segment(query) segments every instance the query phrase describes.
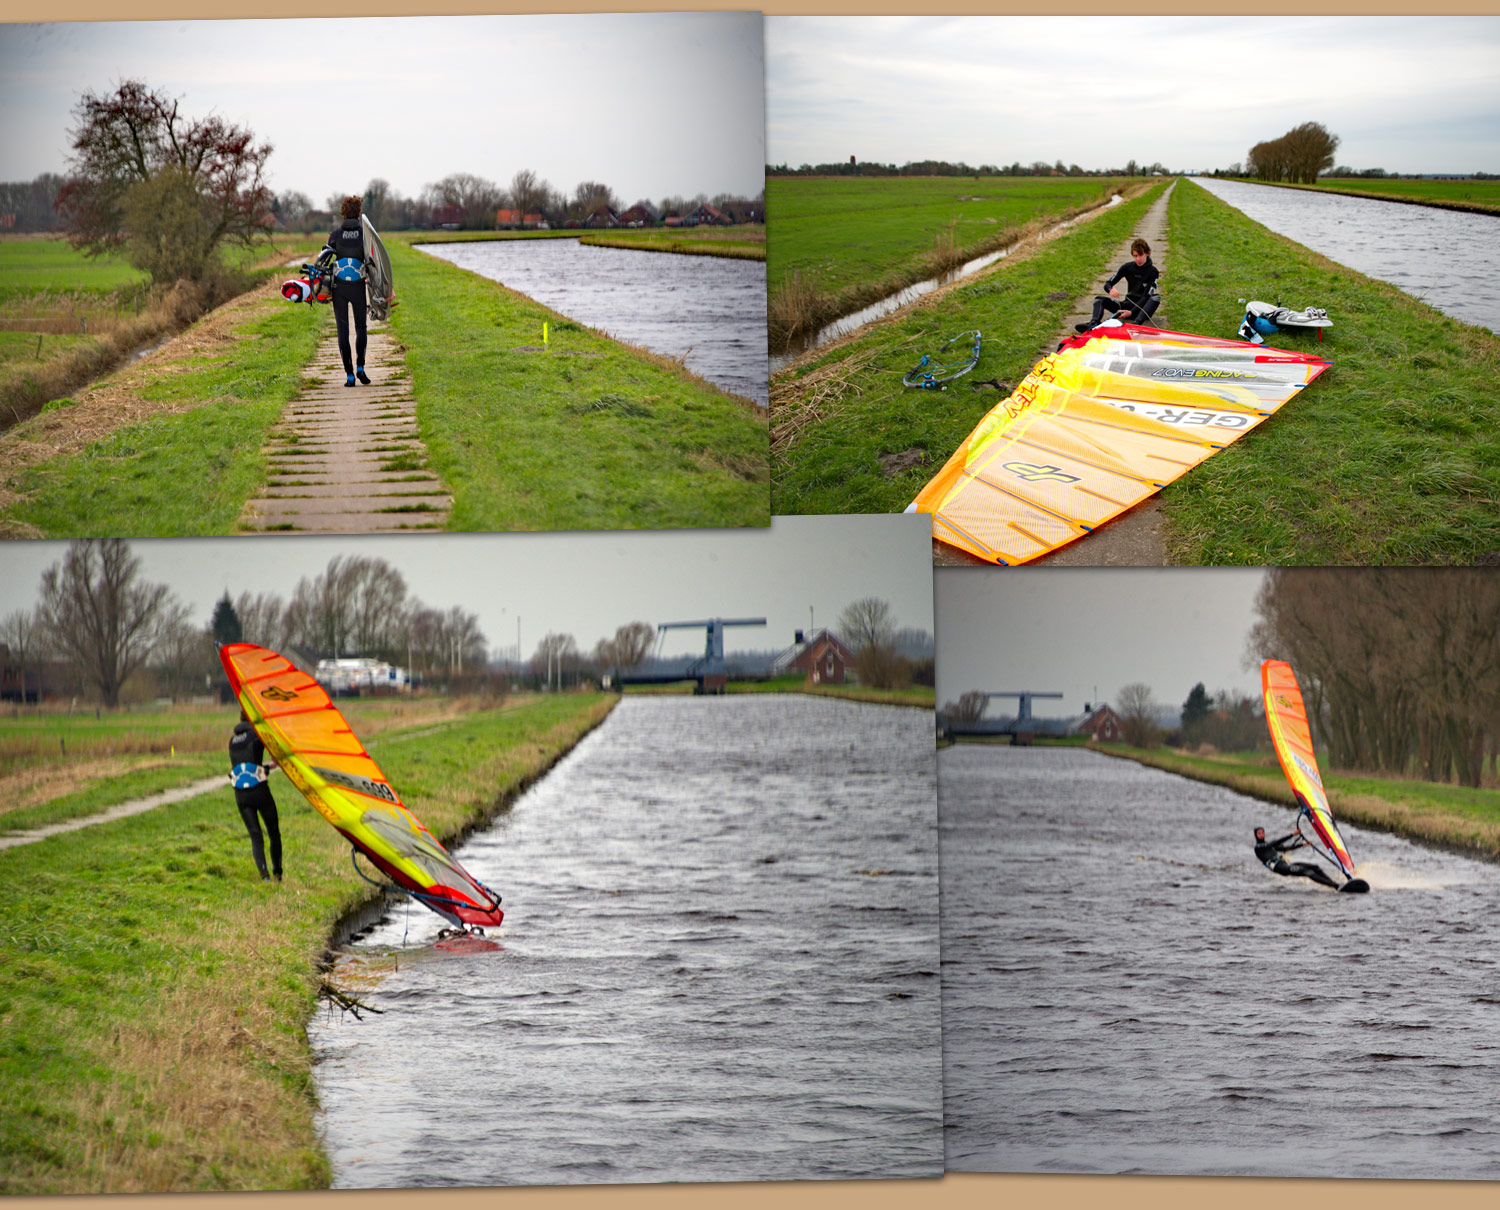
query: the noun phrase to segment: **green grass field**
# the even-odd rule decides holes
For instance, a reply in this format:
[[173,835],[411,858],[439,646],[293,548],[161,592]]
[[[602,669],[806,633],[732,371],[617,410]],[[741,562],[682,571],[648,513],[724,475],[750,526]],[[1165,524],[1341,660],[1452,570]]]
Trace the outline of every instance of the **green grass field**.
[[[611,341],[490,280],[396,243],[390,248],[401,304],[392,311],[392,325],[405,347],[431,465],[453,489],[455,502],[449,528],[460,530],[575,529],[761,525],[769,523],[766,420],[762,410],[695,378],[667,359]],[[542,348],[542,323],[549,323],[549,347]]]
[[[279,777],[274,780],[286,856],[283,884],[261,884],[229,789],[0,853],[0,1088],[0,1194],[320,1189],[332,1175],[317,1134],[312,1063],[303,1027],[316,1009],[320,957],[339,918],[372,896],[350,869],[348,844]],[[613,696],[551,695],[516,709],[472,713],[439,732],[386,739],[379,751],[380,765],[430,831],[444,839],[486,818],[608,714]],[[504,892],[505,869],[474,871]]]
[[[120,803],[186,785],[223,772],[227,738],[235,716],[233,708],[221,706],[151,707],[73,714],[29,710],[0,716],[0,834],[22,831],[96,813]],[[467,704],[426,696],[415,698],[347,699],[339,705],[372,750],[401,731],[450,725]]]
[[1435,205],[1468,209],[1478,209],[1500,213],[1500,180],[1410,180],[1386,178],[1320,178],[1316,186],[1290,186]]
[[[1449,784],[1335,771],[1324,766],[1324,783],[1336,819],[1394,833],[1416,840],[1449,846],[1491,859],[1500,858],[1500,788],[1473,789]],[[1099,745],[1097,751],[1226,787],[1291,808],[1297,804],[1273,753],[1234,753],[1200,756],[1170,749],[1138,749],[1117,745]]]
[[144,284],[147,276],[120,257],[88,258],[60,237],[28,236],[0,236],[0,304],[45,291],[54,294],[84,294],[103,295],[119,289]]
[[[1165,185],[1160,185],[1085,222],[1021,260],[1000,262],[996,268],[930,302],[922,304],[773,378],[773,507],[777,513],[888,513],[902,511],[998,398],[994,388],[976,392],[970,383],[994,377],[1013,384],[1025,375],[1068,312],[1069,305],[1114,254]],[[933,352],[954,334],[978,328],[984,337],[980,362],[968,376],[940,392],[906,389],[900,380],[924,352]],[[887,475],[880,458],[913,449],[925,450],[926,464]]]
[[766,181],[769,228],[768,279],[775,284],[795,269],[813,278],[828,292],[878,283],[910,267],[934,247],[934,238],[957,218],[957,246],[977,250],[1005,230],[1093,202],[1107,200],[1119,182],[1107,178],[957,177],[771,177]]
[[1248,565],[1472,563],[1500,559],[1500,402],[1492,386],[1500,363],[1500,338],[1444,316],[1389,285],[1373,281],[1266,230],[1186,180],[1173,194],[1169,215],[1166,310],[1179,330],[1232,337],[1242,313],[1238,299],[1280,297],[1326,308],[1334,324],[1320,346],[1311,334],[1274,338],[1287,348],[1324,352],[1335,365],[1263,425],[1162,491],[1169,551],[1179,562]]
[[[29,527],[51,538],[98,536],[189,536],[233,533],[244,503],[264,480],[265,463],[261,448],[265,433],[303,386],[303,368],[313,356],[326,316],[311,321],[306,311],[270,299],[241,326],[242,338],[223,351],[193,356],[139,390],[140,397],[165,409],[145,421],[116,430],[75,456],[58,458],[9,474],[0,469],[0,483],[21,497],[0,512],[0,521]],[[49,403],[39,416],[17,427],[10,436],[20,441],[74,401],[66,399]]]

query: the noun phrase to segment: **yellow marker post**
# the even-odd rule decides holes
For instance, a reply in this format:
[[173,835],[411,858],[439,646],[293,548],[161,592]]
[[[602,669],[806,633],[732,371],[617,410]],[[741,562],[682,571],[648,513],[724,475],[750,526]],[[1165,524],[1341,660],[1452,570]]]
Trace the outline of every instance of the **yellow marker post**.
[[548,330],[548,322],[544,320],[543,329],[543,335],[544,349],[548,346],[549,337]]

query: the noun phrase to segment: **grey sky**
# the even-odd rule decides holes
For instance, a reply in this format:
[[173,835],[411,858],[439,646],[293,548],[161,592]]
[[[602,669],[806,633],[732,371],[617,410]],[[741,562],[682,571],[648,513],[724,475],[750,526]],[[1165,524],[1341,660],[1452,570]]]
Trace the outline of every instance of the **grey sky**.
[[1173,169],[1214,169],[1243,159],[1250,147],[1306,121],[1321,121],[1342,139],[1338,163],[1406,172],[1500,172],[1500,17],[1264,16],[1241,17],[767,17],[768,162],[792,165],[860,159],[897,164],[927,158],[998,164],[1042,160],[1098,168],[1159,161]]
[[762,188],[764,157],[762,22],[758,13],[555,15],[92,23],[0,26],[0,111],[6,115],[6,137],[0,145],[0,181],[24,180],[65,168],[71,113],[83,89],[107,94],[120,79],[135,77],[179,97],[186,116],[217,115],[248,127],[275,147],[267,166],[274,190],[303,190],[320,206],[331,193],[360,192],[373,177],[383,177],[407,197],[450,173],[468,172],[506,185],[516,171],[528,167],[568,194],[582,179],[604,181],[624,200],[732,192],[753,196]]
[[[1210,693],[1223,689],[1259,694],[1259,672],[1242,666],[1247,634],[1254,619],[1253,601],[1265,575],[1262,569],[947,569],[936,570],[934,591],[937,631],[937,700],[940,705],[968,691],[1060,691],[1064,700],[1037,702],[1037,715],[1059,717],[1081,711],[1086,702],[1113,701],[1124,684],[1144,682],[1163,705],[1180,706],[1196,683],[1203,682]],[[1015,713],[1013,700],[992,704],[992,713]]]
[[[205,626],[221,593],[273,591],[288,599],[300,578],[318,575],[335,554],[383,557],[404,574],[410,591],[431,607],[461,606],[477,614],[492,649],[514,650],[519,615],[523,655],[530,655],[545,632],[571,633],[584,651],[631,620],[657,623],[723,617],[767,617],[768,626],[727,630],[727,650],[763,650],[790,646],[795,629],[809,627],[809,606],[818,627],[832,626],[847,603],[869,595],[888,601],[899,625],[933,631],[930,526],[925,516],[778,517],[769,529],[391,536],[356,539],[306,536],[133,540],[146,580],[168,584]],[[15,541],[0,543],[0,616],[34,605],[42,572],[65,554],[66,542]],[[702,630],[669,632],[664,654],[702,652]]]

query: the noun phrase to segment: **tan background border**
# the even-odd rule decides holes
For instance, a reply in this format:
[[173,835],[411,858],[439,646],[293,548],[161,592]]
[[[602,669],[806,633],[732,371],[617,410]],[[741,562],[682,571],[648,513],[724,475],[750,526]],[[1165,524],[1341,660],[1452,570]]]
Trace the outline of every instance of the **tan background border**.
[[[746,1185],[672,1185],[423,1191],[422,1210],[634,1210],[647,1207],[680,1210],[703,1206],[741,1210],[776,1202],[779,1210],[818,1210],[830,1206],[866,1210],[1144,1210],[1278,1210],[1278,1205],[1324,1206],[1352,1200],[1362,1210],[1406,1210],[1419,1201],[1425,1210],[1491,1210],[1500,1191],[1494,1183],[1055,1176],[958,1174],[937,1181],[799,1182]],[[353,15],[448,15],[508,12],[572,12],[745,10],[754,4],[704,0],[676,5],[643,4],[638,0],[589,0],[528,4],[512,0],[444,0],[422,4],[407,0],[355,0],[343,5],[321,0],[233,0],[215,5],[175,0],[0,0],[0,21],[318,17]],[[79,1210],[223,1210],[237,1203],[277,1210],[409,1210],[414,1195],[397,1191],[262,1195],[253,1194],[7,1199],[7,1207],[75,1207]],[[769,0],[761,10],[779,14],[909,15],[923,7],[911,1]],[[1356,6],[1347,0],[1309,7],[1289,0],[1262,0],[1255,11],[1267,13],[1411,14],[1417,6],[1377,0]],[[1062,7],[1072,14],[1192,14],[1207,12],[1204,0],[1125,4],[1073,0]],[[1039,6],[1010,0],[989,4],[948,0],[943,13],[1037,12]],[[1426,14],[1500,14],[1500,0],[1423,5]],[[1315,1123],[1287,1122],[1288,1135],[1317,1127]],[[108,82],[79,81],[80,88]],[[996,64],[998,87],[1003,66]]]

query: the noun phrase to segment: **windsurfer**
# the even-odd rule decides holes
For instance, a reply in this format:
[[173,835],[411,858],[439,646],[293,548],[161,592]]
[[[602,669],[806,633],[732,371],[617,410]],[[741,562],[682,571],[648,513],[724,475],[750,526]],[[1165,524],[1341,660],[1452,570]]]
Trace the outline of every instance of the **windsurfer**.
[[[370,380],[365,372],[364,361],[367,348],[367,295],[364,272],[367,253],[361,219],[362,199],[356,195],[345,198],[341,206],[341,225],[333,230],[317,264],[333,266],[332,301],[337,327],[339,351],[346,374],[346,387],[353,387],[357,381],[370,386]],[[353,307],[356,343],[352,357],[349,338],[349,310]]]
[[1264,827],[1256,827],[1254,831],[1256,856],[1267,868],[1280,875],[1307,877],[1317,882],[1337,889],[1339,884],[1320,867],[1315,864],[1306,862],[1287,862],[1280,854],[1307,845],[1307,841],[1296,831],[1278,839],[1267,841]]
[[[1124,263],[1104,285],[1105,293],[1095,297],[1091,321],[1074,325],[1077,332],[1084,332],[1100,323],[1106,310],[1114,310],[1118,318],[1128,322],[1147,323],[1160,305],[1160,297],[1156,290],[1160,272],[1150,259],[1150,247],[1146,240],[1137,237],[1131,243],[1131,261]],[[1127,289],[1125,300],[1121,303],[1114,287],[1121,279],[1125,281]]]
[[238,809],[249,835],[253,857],[262,881],[269,881],[260,822],[264,821],[270,843],[271,869],[277,883],[282,881],[282,845],[276,804],[266,781],[267,766],[264,746],[242,708],[240,720],[235,726],[229,744],[231,775]]

